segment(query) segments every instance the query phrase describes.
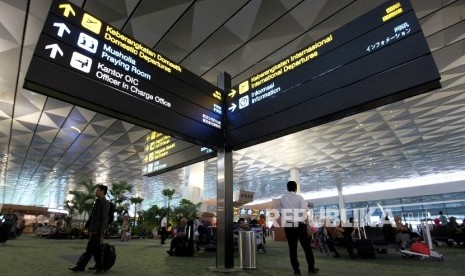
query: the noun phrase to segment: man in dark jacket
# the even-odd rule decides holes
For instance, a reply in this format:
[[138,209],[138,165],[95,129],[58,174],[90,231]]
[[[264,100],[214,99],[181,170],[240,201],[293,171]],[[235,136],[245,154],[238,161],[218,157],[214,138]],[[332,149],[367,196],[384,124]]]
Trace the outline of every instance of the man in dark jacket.
[[88,269],[94,270],[98,273],[102,272],[101,266],[102,258],[102,242],[107,228],[109,213],[109,203],[105,197],[107,191],[107,187],[103,185],[97,185],[97,188],[95,192],[97,198],[95,202],[91,213],[88,220],[85,225],[85,230],[87,230],[90,236],[85,252],[81,256],[75,266],[69,269],[73,271],[84,271],[87,264],[93,255],[96,265]]

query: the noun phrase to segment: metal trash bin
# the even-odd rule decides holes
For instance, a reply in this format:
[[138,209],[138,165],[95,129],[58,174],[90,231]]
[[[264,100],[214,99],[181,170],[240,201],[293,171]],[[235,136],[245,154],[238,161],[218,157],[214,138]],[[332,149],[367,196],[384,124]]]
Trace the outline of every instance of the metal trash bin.
[[239,231],[239,244],[240,264],[241,269],[257,269],[256,262],[256,233],[253,231]]

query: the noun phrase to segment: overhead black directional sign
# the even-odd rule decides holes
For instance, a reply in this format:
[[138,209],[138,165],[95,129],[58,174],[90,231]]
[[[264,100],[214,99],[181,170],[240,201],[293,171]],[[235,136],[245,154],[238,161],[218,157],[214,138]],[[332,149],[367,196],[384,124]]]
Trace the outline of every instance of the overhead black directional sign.
[[[213,156],[215,147],[238,149],[408,97],[440,87],[440,76],[411,5],[407,0],[387,2],[339,29],[321,38],[266,69],[255,74],[232,89],[224,100],[223,94],[218,88],[90,14],[63,0],[55,0],[52,5],[26,76],[24,87],[158,131],[148,138],[144,163],[144,174],[153,175],[196,162]],[[223,110],[224,101],[228,110]]]
[[146,140],[146,144],[144,150],[143,171],[143,175],[148,176],[152,176],[183,167],[196,161],[200,161],[206,158],[214,157],[216,154],[213,150],[183,141],[167,135],[155,131],[147,135]]
[[364,15],[271,66],[242,82],[230,91],[227,98],[226,129],[227,145],[235,150],[323,123],[434,89],[440,87],[440,76],[411,5],[408,1],[388,1]]
[[168,135],[173,135],[187,141],[211,148],[223,145],[223,125],[222,94],[218,88],[148,47],[126,35],[117,29],[66,1],[53,1],[26,77],[24,87],[54,97],[116,117],[149,128],[159,130]]

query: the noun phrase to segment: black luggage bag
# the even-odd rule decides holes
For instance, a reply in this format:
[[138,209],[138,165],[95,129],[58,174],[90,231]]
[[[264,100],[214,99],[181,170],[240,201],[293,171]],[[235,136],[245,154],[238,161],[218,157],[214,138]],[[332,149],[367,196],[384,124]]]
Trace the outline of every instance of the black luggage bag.
[[361,230],[359,227],[358,231],[359,235],[359,239],[357,239],[355,243],[356,245],[357,251],[359,258],[372,259],[376,258],[375,251],[372,239],[368,239],[366,235],[366,233],[364,227],[361,227]]
[[174,250],[174,256],[193,256],[194,250],[192,242],[186,239],[185,239],[179,243]]
[[5,214],[0,222],[0,242],[1,244],[5,244],[7,240],[11,238],[15,238],[15,234],[11,231],[15,231],[15,220],[14,215],[10,214]]
[[186,229],[186,236],[182,238],[182,239],[178,244],[174,250],[174,255],[177,256],[193,256],[194,252],[193,237],[194,233],[193,228],[193,224],[190,220]]
[[9,227],[5,224],[0,222],[0,244],[5,244],[6,242],[9,238]]
[[375,252],[373,244],[373,241],[370,239],[359,239],[357,240],[356,241],[356,246],[359,258],[372,259],[376,258],[375,257]]
[[116,258],[116,253],[114,245],[108,244],[109,243],[104,243],[102,246],[102,265],[101,269],[105,270],[104,271],[108,270],[115,264]]

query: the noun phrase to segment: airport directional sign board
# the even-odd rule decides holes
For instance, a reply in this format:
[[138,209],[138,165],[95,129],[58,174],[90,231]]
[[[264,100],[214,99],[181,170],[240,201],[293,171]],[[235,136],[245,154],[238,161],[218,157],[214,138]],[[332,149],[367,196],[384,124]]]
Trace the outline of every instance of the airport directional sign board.
[[[218,88],[177,64],[92,15],[66,1],[53,1],[51,8],[35,50],[23,87],[124,120],[152,129],[163,131],[163,139],[170,142],[166,145],[156,144],[152,151],[146,152],[142,174],[148,176],[161,173],[210,158],[215,155],[214,148],[223,145],[223,104],[222,93]],[[150,140],[148,150],[156,142]],[[169,134],[184,139],[174,138]]]
[[147,176],[151,176],[163,173],[172,170],[183,167],[190,164],[216,156],[216,152],[211,149],[190,143],[156,131],[154,131],[147,135],[144,151],[143,168],[143,175]]
[[227,95],[226,128],[227,145],[235,150],[359,112],[366,110],[440,87],[440,76],[417,19],[409,1],[389,1],[298,51],[252,76],[233,88]]
[[215,86],[192,73],[179,65],[108,24],[67,1],[55,1],[52,4],[26,76],[24,87],[63,100],[124,120],[131,122],[181,138],[187,141],[212,148],[223,145],[224,136],[223,127],[222,92]]
[[24,87],[78,105],[155,130],[148,136],[145,151],[143,174],[152,176],[215,156],[215,148],[221,147],[236,150],[307,128],[438,88],[440,76],[411,4],[407,0],[388,1],[344,26],[324,36],[296,52],[245,80],[225,94],[220,89],[103,21],[64,0],[54,0],[40,37],[25,79]]

